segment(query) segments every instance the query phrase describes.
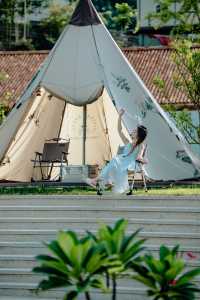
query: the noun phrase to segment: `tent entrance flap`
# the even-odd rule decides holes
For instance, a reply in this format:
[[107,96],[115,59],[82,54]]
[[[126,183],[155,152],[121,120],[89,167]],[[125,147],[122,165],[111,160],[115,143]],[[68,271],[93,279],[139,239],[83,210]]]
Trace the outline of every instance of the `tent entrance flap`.
[[35,152],[42,152],[44,145],[45,141],[59,136],[62,119],[61,117],[64,109],[65,102],[59,100],[53,97],[50,98],[48,93],[42,90],[41,96],[37,96],[33,101],[26,115],[18,129],[17,133],[12,141],[6,154],[4,164],[0,168],[0,178],[5,180],[18,181],[30,181],[32,177],[33,173],[33,165],[32,161],[35,157]]

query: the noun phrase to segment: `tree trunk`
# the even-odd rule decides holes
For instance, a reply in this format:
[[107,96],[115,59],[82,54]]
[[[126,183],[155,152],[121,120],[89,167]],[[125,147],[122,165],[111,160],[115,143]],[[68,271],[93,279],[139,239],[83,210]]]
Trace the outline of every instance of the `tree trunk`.
[[116,300],[117,298],[116,289],[117,285],[116,281],[116,277],[114,274],[112,277],[112,282],[113,286],[112,291],[112,300]]
[[90,292],[85,292],[85,296],[86,300],[91,300],[89,293]]
[[108,289],[110,286],[110,278],[108,272],[106,270],[106,285]]

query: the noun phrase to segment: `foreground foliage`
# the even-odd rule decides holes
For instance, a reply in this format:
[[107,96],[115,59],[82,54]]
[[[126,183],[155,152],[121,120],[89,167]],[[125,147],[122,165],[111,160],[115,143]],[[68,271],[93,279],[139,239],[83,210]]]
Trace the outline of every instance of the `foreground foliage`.
[[41,255],[36,258],[41,262],[41,266],[33,268],[33,271],[37,273],[42,273],[48,275],[48,279],[42,280],[37,288],[40,290],[47,290],[62,287],[67,287],[67,291],[64,299],[69,300],[76,299],[78,295],[84,293],[87,300],[91,299],[88,291],[92,288],[99,288],[106,291],[106,287],[101,273],[104,266],[107,262],[107,258],[103,255],[99,246],[95,244],[91,238],[87,237],[79,239],[75,233],[70,231],[66,232],[61,231],[58,235],[58,239],[46,245],[53,255],[52,256],[46,255]]
[[102,245],[102,251],[108,259],[108,263],[105,267],[105,272],[107,276],[107,279],[109,282],[110,276],[112,281],[112,299],[115,300],[117,292],[117,278],[121,275],[125,274],[130,270],[133,263],[140,261],[140,254],[144,249],[143,245],[145,241],[144,239],[138,239],[137,237],[140,230],[139,230],[127,236],[126,231],[128,222],[122,219],[121,218],[113,227],[106,225],[102,225],[98,231],[96,236],[90,233],[89,233],[95,241],[97,245]]
[[[94,289],[99,289],[104,292],[111,292],[112,300],[117,300],[117,280],[123,276],[123,278],[128,277],[143,283],[147,288],[147,293],[150,298],[154,300],[194,300],[196,295],[200,290],[194,282],[194,280],[200,273],[200,267],[189,271],[185,271],[186,264],[180,254],[178,245],[171,249],[163,245],[160,248],[159,258],[156,258],[150,254],[140,255],[144,249],[143,245],[145,240],[137,238],[139,231],[129,234],[126,233],[128,222],[122,219],[113,224],[115,226],[102,225],[96,233],[87,232],[83,238],[78,238],[75,232],[69,231],[65,232],[63,231],[59,232],[57,240],[48,243],[47,246],[52,255],[41,255],[36,258],[41,264],[33,269],[34,272],[43,274],[47,277],[38,284],[38,291],[64,287],[66,292],[63,300],[70,300],[77,299],[80,294],[84,294],[86,300],[91,300],[91,291]],[[112,282],[112,286],[110,289],[110,282]]]
[[179,256],[179,246],[177,246],[172,249],[170,249],[162,245],[160,248],[159,258],[157,259],[150,255],[145,255],[141,264],[134,263],[133,269],[138,273],[132,277],[141,282],[148,287],[148,296],[153,297],[153,300],[191,300],[195,299],[195,293],[200,291],[200,290],[192,281],[196,276],[200,274],[200,267],[184,273],[186,266],[185,261]]

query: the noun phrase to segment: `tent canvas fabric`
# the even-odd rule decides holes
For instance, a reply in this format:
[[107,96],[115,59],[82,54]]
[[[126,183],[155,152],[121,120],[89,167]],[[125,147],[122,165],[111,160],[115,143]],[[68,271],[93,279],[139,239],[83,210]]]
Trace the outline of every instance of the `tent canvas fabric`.
[[[51,95],[43,89],[41,89],[41,95],[31,98],[22,105],[29,108],[21,119],[20,125],[15,136],[12,140],[6,153],[2,161],[0,169],[0,178],[13,181],[30,181],[32,177],[36,180],[41,179],[40,167],[33,171],[33,163],[32,161],[35,157],[35,152],[42,152],[45,141],[59,136],[63,140],[70,139],[70,145],[68,159],[70,165],[81,165],[83,159],[82,155],[83,143],[83,107],[72,105]],[[107,160],[110,160],[117,151],[118,146],[123,144],[117,130],[117,124],[118,114],[105,90],[102,96],[94,103],[87,105],[87,114],[86,123],[87,127],[86,134],[86,141],[85,145],[86,151],[85,163],[91,165],[98,165],[103,166]],[[9,125],[7,128],[7,122],[4,123],[4,132],[5,138],[9,133],[8,129],[13,128],[24,110],[18,110],[13,115],[15,118],[10,118]],[[59,169],[55,167],[52,173],[52,180],[58,179],[59,175]],[[128,138],[128,133],[124,126],[124,131]],[[45,167],[43,171],[45,174]]]
[[[70,138],[69,164],[78,165],[83,163],[83,149],[85,149],[85,155],[84,159],[86,164],[98,164],[102,165],[116,154],[118,146],[123,144],[117,132],[117,121],[119,108],[124,108],[127,113],[123,116],[124,130],[127,136],[131,130],[141,124],[148,128],[148,136],[147,140],[148,148],[147,157],[149,161],[145,168],[147,176],[156,180],[174,180],[200,177],[200,160],[192,152],[184,137],[158,104],[116,44],[102,22],[90,0],[80,0],[69,24],[64,30],[58,41],[14,108],[0,128],[0,137],[1,141],[0,150],[0,179],[22,181],[29,181],[32,176],[33,168],[31,161],[34,157],[34,151],[42,151],[45,140],[57,137],[64,138]],[[42,95],[38,96],[36,92],[39,87]],[[83,129],[86,125],[86,137],[83,133]],[[84,123],[84,108],[86,115],[86,123]]]

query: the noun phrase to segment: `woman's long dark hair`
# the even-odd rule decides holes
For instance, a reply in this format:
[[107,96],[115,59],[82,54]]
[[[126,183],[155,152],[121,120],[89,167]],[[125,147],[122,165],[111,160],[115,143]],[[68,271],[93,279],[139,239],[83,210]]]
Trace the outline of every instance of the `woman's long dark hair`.
[[140,145],[145,139],[147,135],[148,131],[146,127],[141,125],[137,127],[137,139],[136,146]]

